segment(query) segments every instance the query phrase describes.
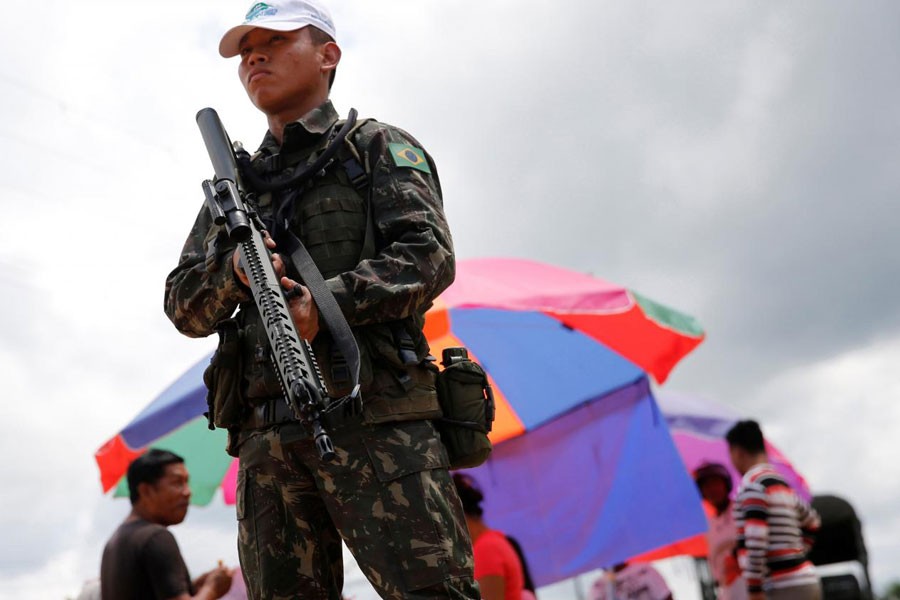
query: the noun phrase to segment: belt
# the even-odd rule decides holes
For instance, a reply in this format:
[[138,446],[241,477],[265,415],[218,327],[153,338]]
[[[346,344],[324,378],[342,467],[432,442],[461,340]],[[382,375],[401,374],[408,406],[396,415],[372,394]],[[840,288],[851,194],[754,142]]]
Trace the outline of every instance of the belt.
[[[240,427],[241,430],[258,430],[285,423],[300,423],[301,421],[295,417],[294,413],[283,396],[264,400],[252,406]],[[362,420],[362,411],[361,400],[358,395],[356,399],[338,399],[332,408],[320,414],[320,420],[323,426],[327,430],[337,429]]]
[[241,429],[246,430],[254,430],[261,429],[282,423],[299,421],[294,416],[293,412],[284,398],[279,397],[265,400],[251,407],[241,425]]

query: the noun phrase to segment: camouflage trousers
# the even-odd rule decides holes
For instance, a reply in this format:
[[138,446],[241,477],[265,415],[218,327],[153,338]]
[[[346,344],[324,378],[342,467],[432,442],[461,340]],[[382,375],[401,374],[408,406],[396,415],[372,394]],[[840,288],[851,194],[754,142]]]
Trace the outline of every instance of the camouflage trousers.
[[472,549],[461,506],[447,468],[447,455],[430,421],[413,421],[374,425],[355,424],[330,432],[338,457],[327,463],[320,460],[310,437],[300,425],[291,423],[253,433],[241,444],[237,497],[240,560],[250,599],[271,599],[340,600],[343,582],[342,537],[364,573],[383,599],[427,598],[480,599],[473,577]]

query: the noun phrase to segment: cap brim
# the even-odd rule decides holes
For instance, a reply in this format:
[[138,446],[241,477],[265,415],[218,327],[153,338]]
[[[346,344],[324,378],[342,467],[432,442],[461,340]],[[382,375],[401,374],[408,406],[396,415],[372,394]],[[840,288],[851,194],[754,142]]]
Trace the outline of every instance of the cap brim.
[[250,31],[257,28],[278,31],[291,31],[301,29],[308,25],[299,24],[295,21],[285,22],[269,21],[259,25],[253,24],[240,25],[232,28],[225,33],[220,42],[219,47],[219,52],[222,57],[229,58],[236,56],[240,53],[240,40]]

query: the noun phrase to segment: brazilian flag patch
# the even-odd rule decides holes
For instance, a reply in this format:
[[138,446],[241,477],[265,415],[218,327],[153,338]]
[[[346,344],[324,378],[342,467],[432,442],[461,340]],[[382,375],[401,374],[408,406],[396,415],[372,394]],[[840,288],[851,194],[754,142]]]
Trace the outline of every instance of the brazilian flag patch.
[[431,174],[431,170],[422,149],[417,148],[407,144],[395,143],[389,143],[388,148],[396,166],[412,168]]

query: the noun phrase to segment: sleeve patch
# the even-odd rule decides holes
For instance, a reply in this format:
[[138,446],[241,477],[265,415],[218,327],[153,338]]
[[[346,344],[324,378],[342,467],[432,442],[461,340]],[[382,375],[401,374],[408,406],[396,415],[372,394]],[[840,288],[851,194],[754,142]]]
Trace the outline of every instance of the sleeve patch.
[[406,144],[396,143],[388,143],[389,151],[397,167],[412,168],[431,174],[431,170],[426,158],[423,150]]

